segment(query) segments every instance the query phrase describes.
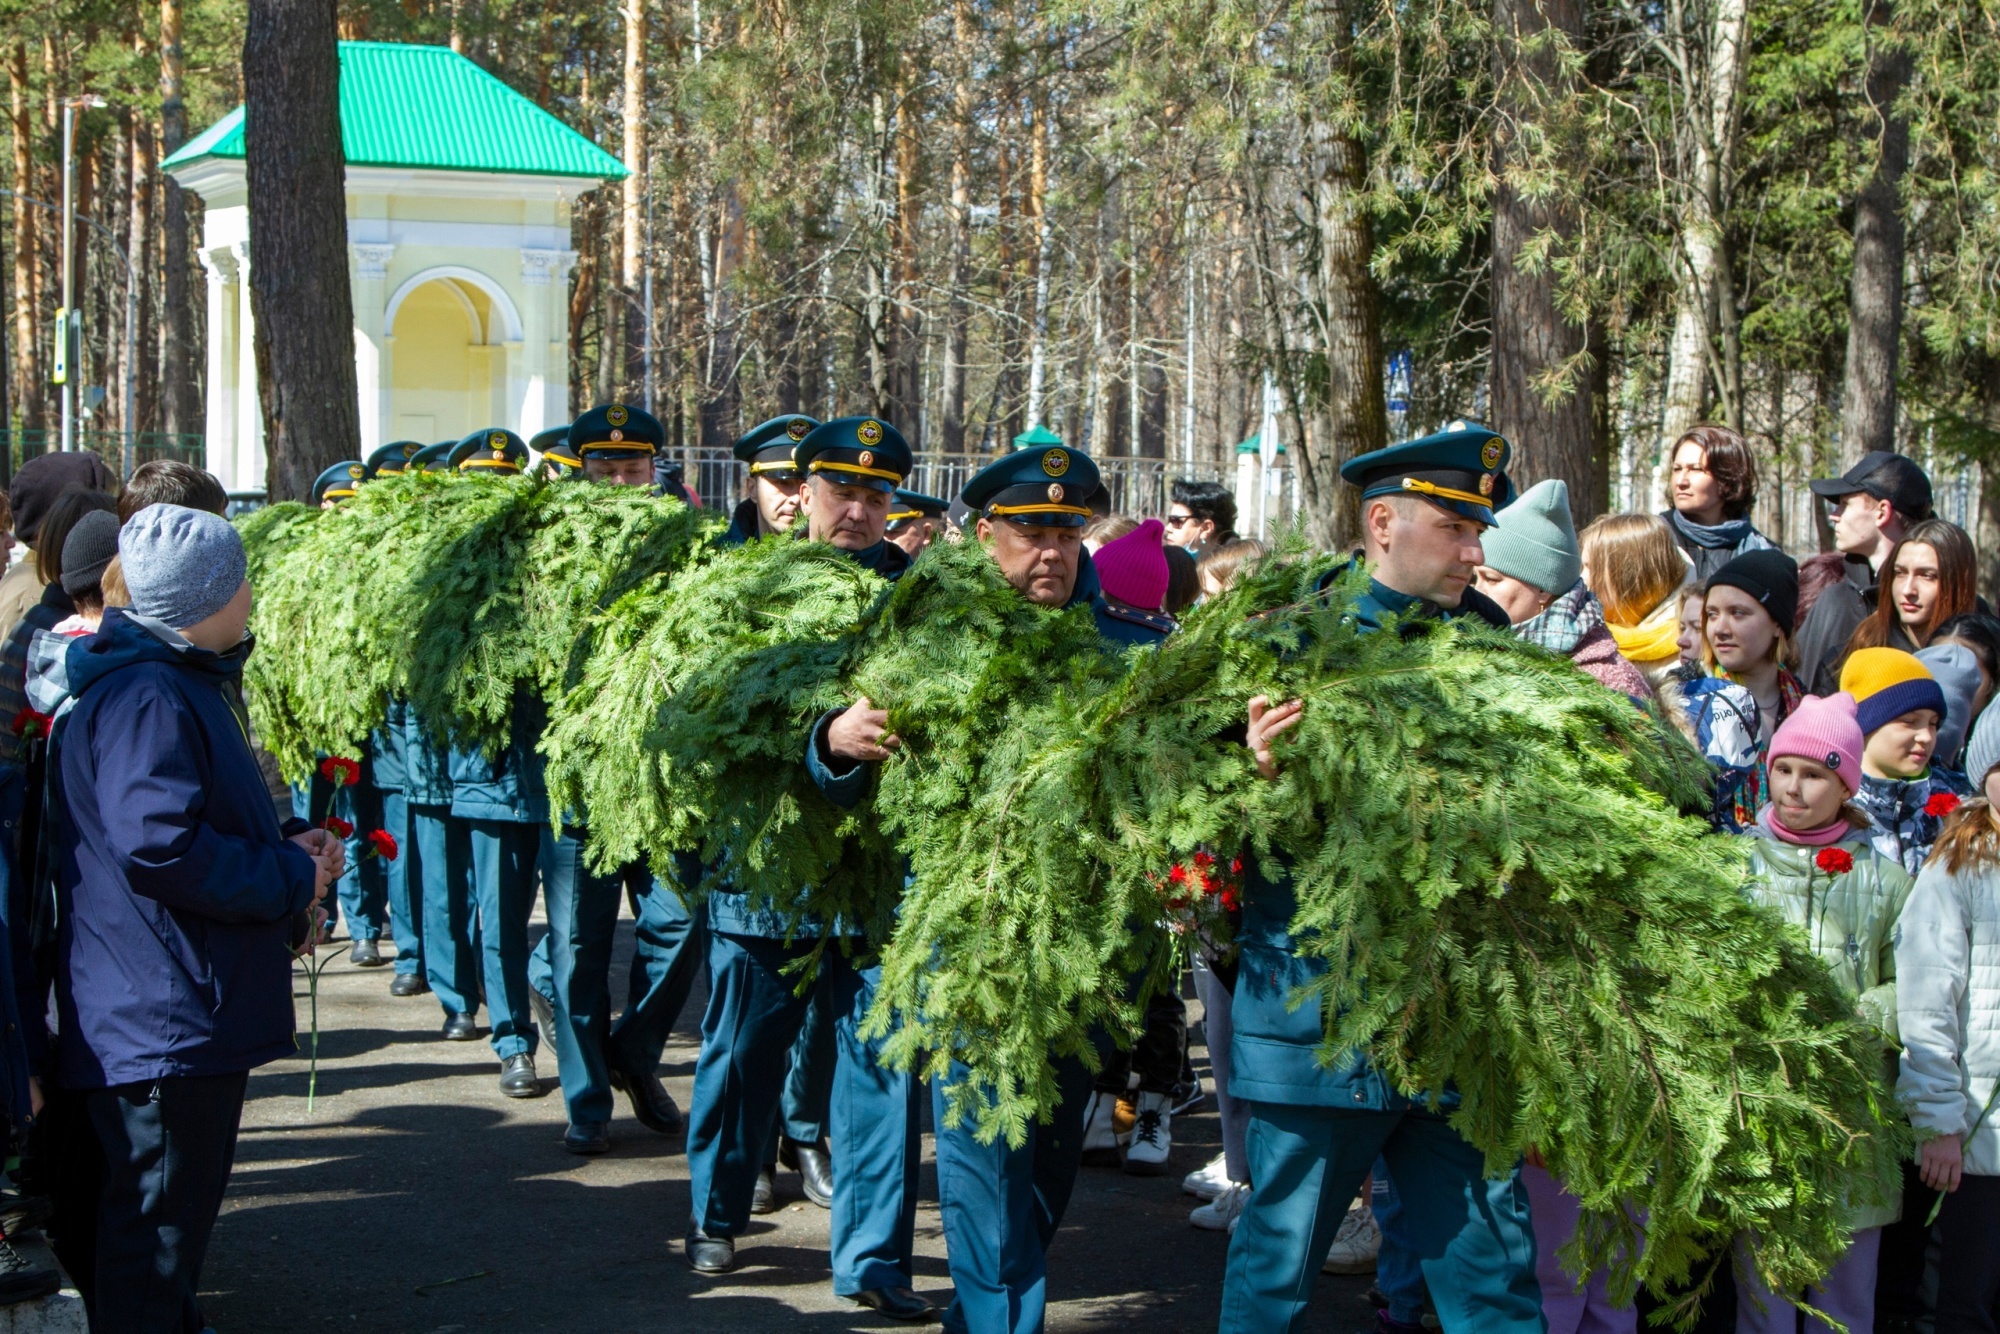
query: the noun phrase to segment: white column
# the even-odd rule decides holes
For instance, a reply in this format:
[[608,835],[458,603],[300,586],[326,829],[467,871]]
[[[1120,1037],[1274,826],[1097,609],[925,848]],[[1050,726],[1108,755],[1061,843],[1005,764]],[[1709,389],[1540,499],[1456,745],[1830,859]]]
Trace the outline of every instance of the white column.
[[255,323],[252,311],[250,253],[248,242],[240,242],[231,247],[239,273],[237,311],[237,373],[236,398],[237,427],[232,454],[234,478],[227,485],[237,489],[263,489],[267,485],[264,433],[255,357]]
[[393,244],[350,244],[352,300],[356,339],[355,346],[361,452],[364,459],[389,438],[389,368],[384,340],[385,278],[396,248]]
[[226,248],[212,250],[204,248],[197,252],[207,277],[207,313],[205,447],[205,467],[221,479],[225,489],[234,489],[234,439],[237,420],[234,375],[240,331],[237,324],[238,272],[233,254]]
[[522,248],[521,255],[523,292],[522,341],[518,349],[509,348],[510,381],[517,377],[521,395],[517,419],[524,437],[568,419],[566,355],[567,345],[567,276],[577,254],[571,250]]

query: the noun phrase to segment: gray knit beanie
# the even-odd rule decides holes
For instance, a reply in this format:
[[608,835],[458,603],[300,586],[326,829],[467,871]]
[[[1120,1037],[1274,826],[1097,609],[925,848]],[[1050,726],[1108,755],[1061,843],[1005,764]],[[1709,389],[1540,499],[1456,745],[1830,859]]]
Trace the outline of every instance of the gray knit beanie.
[[1931,672],[1945,697],[1947,709],[1938,729],[1933,761],[1948,768],[1957,767],[1961,749],[1973,717],[1972,704],[1983,679],[1977,658],[1963,645],[1954,643],[1923,648],[1915,655]]
[[169,504],[156,504],[134,514],[120,532],[118,545],[122,573],[131,596],[131,610],[180,631],[193,626],[226,607],[243,584],[246,572],[245,553],[235,528],[226,520],[210,512]]
[[1496,524],[1480,535],[1486,566],[1540,590],[1560,595],[1572,588],[1581,576],[1580,550],[1564,481],[1550,478],[1533,486],[1495,514]]
[[1984,781],[1987,775],[1996,765],[2000,765],[2000,710],[1989,706],[1979,717],[1973,726],[1971,738],[1966,747],[1964,771],[1975,789],[1983,795]]

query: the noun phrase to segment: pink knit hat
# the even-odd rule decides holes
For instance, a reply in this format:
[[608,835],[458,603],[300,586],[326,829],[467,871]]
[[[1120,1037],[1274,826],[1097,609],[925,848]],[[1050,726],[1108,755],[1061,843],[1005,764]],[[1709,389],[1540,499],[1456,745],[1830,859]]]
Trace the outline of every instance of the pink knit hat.
[[1842,781],[1851,796],[1858,791],[1861,781],[1861,757],[1864,741],[1858,718],[1856,700],[1850,693],[1842,692],[1826,697],[1806,697],[1776,731],[1766,754],[1767,765],[1784,756],[1799,757],[1827,767]]
[[1103,590],[1112,597],[1133,607],[1155,612],[1162,610],[1169,583],[1169,570],[1163,548],[1164,525],[1160,519],[1148,518],[1132,531],[1099,547],[1092,556]]

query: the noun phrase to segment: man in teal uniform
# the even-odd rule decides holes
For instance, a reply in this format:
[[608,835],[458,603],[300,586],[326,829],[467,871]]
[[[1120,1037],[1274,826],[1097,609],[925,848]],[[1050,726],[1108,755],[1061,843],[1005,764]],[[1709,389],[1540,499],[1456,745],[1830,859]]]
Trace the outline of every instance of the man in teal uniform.
[[[1515,1173],[1489,1182],[1482,1156],[1446,1120],[1456,1094],[1444,1089],[1439,1110],[1390,1088],[1364,1053],[1351,1053],[1331,1069],[1318,1059],[1324,1021],[1316,1000],[1293,1008],[1298,991],[1327,966],[1323,960],[1295,953],[1289,927],[1296,908],[1287,868],[1276,861],[1254,865],[1246,878],[1238,984],[1234,995],[1231,1092],[1250,1107],[1247,1150],[1253,1190],[1231,1238],[1220,1328],[1248,1333],[1302,1328],[1320,1265],[1356,1191],[1378,1158],[1386,1163],[1401,1196],[1400,1236],[1417,1253],[1444,1330],[1541,1332],[1543,1325],[1527,1196]],[[1504,629],[1509,617],[1470,585],[1483,558],[1478,536],[1509,497],[1506,441],[1482,427],[1463,426],[1349,461],[1342,477],[1361,488],[1365,554],[1373,579],[1353,610],[1362,627],[1419,635],[1429,622],[1472,616]],[[1297,700],[1272,708],[1261,698],[1251,701],[1246,740],[1267,779],[1279,771],[1271,742],[1297,723]]]
[[[709,897],[711,992],[696,1073],[688,1152],[693,1211],[686,1253],[695,1270],[714,1273],[735,1267],[735,1242],[747,1225],[758,1171],[780,1106],[780,1057],[796,1044],[813,996],[825,995],[837,1043],[829,1124],[832,1157],[840,1166],[832,1181],[832,1263],[835,1291],[896,1319],[933,1319],[935,1309],[911,1290],[919,1139],[915,1080],[879,1064],[879,1043],[862,1042],[857,1032],[879,978],[864,945],[826,950],[804,997],[786,967],[811,951],[819,934],[847,929],[840,923],[804,921],[723,891]],[[887,579],[898,578],[908,564],[905,554],[882,536],[895,487],[908,473],[913,459],[899,432],[876,417],[848,417],[815,426],[797,444],[793,465],[807,476],[798,503],[810,540],[828,542]],[[843,791],[853,783],[828,774],[825,733],[841,734],[840,710],[817,725],[807,768],[821,786]]]
[[[1035,1124],[1021,1148],[1009,1148],[1004,1136],[981,1145],[970,1122],[947,1128],[942,1083],[932,1089],[939,1193],[956,1299],[945,1315],[946,1329],[987,1334],[1032,1334],[1043,1327],[1046,1298],[1046,1253],[1061,1221],[1080,1163],[1083,1118],[1094,1078],[1081,1059],[1058,1059],[1059,1102],[1050,1125]],[[1157,645],[1176,624],[1168,617],[1107,600],[1081,538],[1100,479],[1096,464],[1080,451],[1059,447],[1020,451],[988,466],[968,481],[961,496],[969,514],[978,515],[974,535],[989,549],[1008,582],[1028,601],[1051,607],[1090,606],[1109,652]],[[839,804],[852,805],[864,795],[874,762],[882,759],[887,713],[862,701],[842,715],[842,726],[817,729],[812,764],[823,791]]]
[[765,421],[744,434],[734,445],[733,455],[748,466],[750,495],[735,508],[726,539],[738,543],[791,530],[798,515],[805,475],[793,457],[797,446],[820,422],[804,414],[788,414]]
[[[566,821],[560,834],[545,824],[540,833],[545,904],[550,927],[531,961],[532,1003],[543,999],[569,1116],[564,1146],[574,1153],[593,1156],[608,1149],[613,1088],[624,1089],[637,1119],[658,1134],[679,1134],[681,1113],[657,1076],[657,1067],[667,1038],[684,1005],[707,949],[706,920],[690,912],[677,893],[636,861],[602,876],[589,870],[583,855],[588,835],[581,821]],[[546,460],[560,453],[575,460],[576,476],[602,485],[652,487],[652,458],[665,443],[661,423],[640,408],[615,402],[587,411],[568,428],[566,439],[543,454]],[[610,1023],[609,969],[620,901],[629,898],[635,910],[635,950],[628,979],[626,1008],[615,1026]]]
[[[415,996],[428,990],[423,968],[420,881],[409,873],[416,843],[405,791],[406,774],[405,739],[407,705],[393,695],[387,703],[384,725],[370,736],[366,777],[379,795],[380,826],[395,839],[400,853],[393,859],[371,858],[360,863],[363,870],[373,867],[382,878],[388,907],[389,927],[396,952],[390,994],[397,997]],[[368,455],[366,481],[401,476],[423,445],[405,439],[386,444]]]
[[949,501],[900,488],[896,493],[896,503],[888,517],[887,537],[913,558],[948,528],[947,514]]
[[[541,831],[551,822],[542,759],[536,748],[546,720],[546,708],[540,699],[523,690],[514,707],[508,742],[493,756],[454,743],[450,751],[451,817],[466,822],[470,846],[473,892],[479,915],[481,975],[489,1011],[490,1043],[501,1062],[500,1091],[508,1097],[527,1098],[545,1094],[535,1069],[536,1033],[529,1001],[527,931],[535,900]],[[526,443],[508,429],[486,428],[466,436],[447,457],[457,471],[498,478],[519,476],[527,461]]]

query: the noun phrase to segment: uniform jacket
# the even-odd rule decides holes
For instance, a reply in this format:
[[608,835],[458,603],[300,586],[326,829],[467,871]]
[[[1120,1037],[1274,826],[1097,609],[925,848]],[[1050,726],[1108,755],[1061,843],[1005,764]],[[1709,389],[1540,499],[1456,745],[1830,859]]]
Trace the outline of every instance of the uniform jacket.
[[78,700],[56,741],[55,865],[61,915],[57,988],[59,1021],[58,1076],[72,1089],[244,1071],[295,1052],[288,928],[313,900],[314,867],[307,853],[285,840],[242,719],[232,702],[249,645],[221,655],[167,642],[118,608],[111,608],[99,633],[72,644],[68,675]]
[[1903,913],[1896,953],[1898,1010],[1904,1047],[1898,1089],[1919,1131],[1966,1135],[1979,1128],[1965,1144],[1965,1170],[1978,1175],[2000,1176],[2000,1109],[1979,1119],[2000,1085],[2000,871],[1990,865],[1954,875],[1935,863],[1920,873]]
[[[1881,779],[1864,774],[1855,801],[1874,821],[1869,836],[1876,850],[1904,867],[1913,876],[1919,872],[1942,828],[1943,814],[1932,814],[1928,809],[1938,797],[1962,798],[1965,794],[1963,787],[1955,787],[1942,771],[1933,770],[1916,779]],[[1940,806],[1954,803],[1939,800]]]
[[372,782],[377,789],[384,791],[402,791],[405,785],[406,757],[407,703],[392,696],[387,705],[384,724],[371,734],[368,747]]
[[[710,929],[728,934],[770,939],[815,938],[825,933],[826,925],[821,919],[783,913],[767,904],[753,905],[748,895],[721,890],[708,895]],[[817,784],[844,807],[854,805],[865,792],[868,767],[855,765],[842,782],[827,769],[827,761],[842,763],[823,751],[825,730],[835,715],[830,711],[816,723],[808,745],[807,770]],[[859,563],[893,583],[909,568],[910,558],[901,548],[885,540],[863,551],[849,554]],[[755,532],[756,512],[748,500],[736,511],[739,522],[747,516],[751,531]],[[836,934],[851,934],[845,922],[834,923]],[[804,533],[803,524],[796,531]]]
[[441,739],[442,731],[427,725],[414,709],[405,704],[402,708],[403,762],[403,791],[410,806],[450,806],[453,799],[449,751]]
[[532,690],[519,689],[516,696],[507,745],[490,758],[478,750],[454,746],[449,757],[451,815],[460,818],[520,823],[549,824],[550,811],[545,774],[546,761],[537,748],[547,721],[547,706]]
[[732,513],[732,522],[719,541],[724,546],[740,546],[760,534],[760,518],[754,499],[745,499],[736,506]]
[[[1770,910],[1791,926],[1803,929],[1814,954],[1825,964],[1836,983],[1853,998],[1862,1017],[1883,1031],[1889,1052],[1896,1046],[1898,1031],[1897,944],[1901,918],[1914,881],[1893,859],[1881,855],[1859,834],[1835,844],[1853,857],[1853,869],[1835,876],[1818,868],[1816,858],[1825,849],[1782,842],[1760,828],[1751,835],[1751,876],[1743,891],[1753,903]],[[1881,1183],[1886,1202],[1861,1208],[1852,1224],[1856,1230],[1884,1226],[1900,1217],[1901,1182],[1898,1174]]]
[[[1386,1110],[1412,1107],[1415,1103],[1392,1090],[1364,1053],[1349,1053],[1336,1068],[1322,1065],[1317,1054],[1325,1032],[1320,1003],[1312,999],[1293,1008],[1292,998],[1327,969],[1325,959],[1296,954],[1289,928],[1297,906],[1288,866],[1278,857],[1246,861],[1238,978],[1233,997],[1230,1093],[1239,1098],[1283,1104]],[[1458,609],[1441,609],[1371,581],[1369,591],[1356,601],[1353,613],[1364,632],[1380,629],[1388,617],[1416,611],[1419,619],[1404,622],[1400,633],[1424,634],[1424,621],[1476,617],[1497,628],[1509,628],[1508,616],[1487,598],[1469,587]],[[1443,1102],[1453,1104],[1456,1096],[1447,1090]]]

